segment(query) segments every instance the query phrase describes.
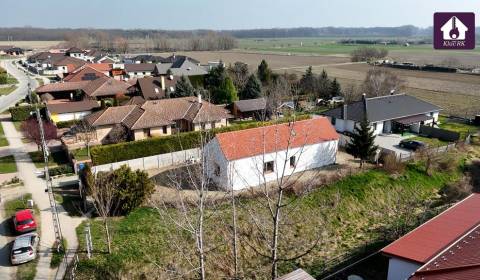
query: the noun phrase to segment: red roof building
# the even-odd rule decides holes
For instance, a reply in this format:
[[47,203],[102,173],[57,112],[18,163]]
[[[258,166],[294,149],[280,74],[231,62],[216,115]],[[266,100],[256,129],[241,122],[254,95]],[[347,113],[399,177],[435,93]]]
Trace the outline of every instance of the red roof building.
[[[403,279],[416,271],[425,264],[429,263],[446,249],[456,243],[480,224],[480,194],[473,194],[468,197],[394,242],[382,249],[382,253],[390,257],[389,272],[388,280],[397,279]],[[401,267],[405,268],[404,272],[407,275],[400,273]],[[434,279],[458,279],[456,278],[431,278]],[[467,255],[466,250],[460,251]],[[433,266],[427,267],[431,270]],[[417,278],[420,279],[429,279],[427,278]]]

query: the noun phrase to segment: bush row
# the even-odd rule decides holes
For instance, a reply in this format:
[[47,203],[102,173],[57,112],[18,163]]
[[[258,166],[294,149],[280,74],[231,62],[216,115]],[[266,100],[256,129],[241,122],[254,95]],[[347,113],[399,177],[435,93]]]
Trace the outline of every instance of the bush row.
[[75,125],[77,125],[81,123],[81,120],[70,120],[68,121],[60,121],[56,123],[57,128],[69,128]]
[[[183,150],[198,147],[201,142],[201,138],[206,136],[199,131],[195,131],[193,132],[187,132],[174,135],[122,143],[92,147],[91,152],[92,161],[94,165],[98,165],[127,160]],[[274,123],[272,122],[268,122],[264,123],[260,122],[252,122],[254,123],[238,124],[210,130],[207,137],[213,138],[218,133],[254,128],[263,125],[269,125]],[[296,120],[301,120],[310,119],[309,115],[296,116]],[[282,123],[290,121],[291,119],[285,118],[279,122]]]
[[[35,107],[31,105],[24,105],[22,106],[17,106],[9,108],[9,110],[11,114],[12,121],[24,121],[31,117],[31,112],[35,110]],[[45,105],[41,105],[43,110],[43,106]]]
[[49,176],[56,176],[65,174],[69,174],[73,173],[73,168],[71,165],[65,164],[66,165],[62,165],[55,167],[49,168]]

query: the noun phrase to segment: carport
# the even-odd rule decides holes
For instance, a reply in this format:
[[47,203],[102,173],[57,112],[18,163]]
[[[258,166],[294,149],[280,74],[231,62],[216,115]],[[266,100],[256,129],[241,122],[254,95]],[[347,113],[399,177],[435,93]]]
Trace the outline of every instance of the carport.
[[420,124],[421,125],[428,123],[434,119],[432,118],[434,117],[423,114],[419,115],[417,115],[396,119],[392,121],[393,125],[393,131],[399,131],[403,133],[405,131],[409,130],[416,133],[419,133],[420,128]]

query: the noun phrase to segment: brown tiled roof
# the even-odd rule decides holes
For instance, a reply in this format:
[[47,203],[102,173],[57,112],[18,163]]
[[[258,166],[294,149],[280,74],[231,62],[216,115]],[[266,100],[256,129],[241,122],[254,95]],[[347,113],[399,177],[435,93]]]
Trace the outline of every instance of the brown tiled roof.
[[130,85],[122,81],[119,81],[112,78],[107,78],[103,83],[92,92],[91,92],[90,96],[107,96],[127,93],[130,86]]
[[92,68],[88,66],[85,67],[70,74],[66,77],[64,79],[65,82],[73,82],[88,81],[95,80],[101,77],[105,77],[105,74]]
[[[130,121],[130,127],[125,121],[125,125],[129,128],[134,130],[139,129],[155,127],[159,127],[175,123],[162,117],[154,111],[145,111],[139,107],[138,110],[134,111],[130,114],[132,119],[137,119],[133,122]],[[129,116],[127,119],[131,118]]]
[[89,115],[85,119],[90,125],[95,126],[109,125],[122,123],[129,115],[130,113],[138,107],[134,105],[128,105],[126,106],[110,107],[98,112]]
[[144,104],[145,103],[145,99],[143,97],[139,96],[133,96],[128,100],[121,105],[138,105],[140,106]]
[[317,118],[295,122],[292,127],[289,123],[268,126],[217,134],[216,138],[224,155],[227,160],[235,160],[254,156],[266,153],[271,153],[285,150],[288,148],[300,147],[333,140],[338,140],[339,136],[330,122],[326,117],[321,117]]
[[56,66],[65,66],[72,65],[76,68],[75,69],[80,67],[86,64],[86,62],[80,59],[75,58],[67,56],[64,56],[63,58],[53,62],[53,65]]
[[265,110],[266,106],[266,99],[262,97],[263,98],[251,99],[235,101],[234,104],[239,111],[244,112],[249,112],[256,111]]
[[165,96],[165,90],[162,89],[162,77],[145,77],[143,78],[137,79],[137,85],[144,98],[144,99],[148,100],[164,98]]
[[84,101],[71,102],[53,103],[49,103],[47,104],[47,108],[50,113],[55,113],[59,114],[64,113],[69,113],[76,112],[89,111],[100,106],[99,105],[97,102],[98,101],[90,100],[82,100]]
[[82,81],[80,82],[68,82],[54,83],[46,84],[37,88],[36,91],[38,93],[48,93],[57,92],[70,91],[74,91],[79,89],[81,90],[90,82],[86,81]]

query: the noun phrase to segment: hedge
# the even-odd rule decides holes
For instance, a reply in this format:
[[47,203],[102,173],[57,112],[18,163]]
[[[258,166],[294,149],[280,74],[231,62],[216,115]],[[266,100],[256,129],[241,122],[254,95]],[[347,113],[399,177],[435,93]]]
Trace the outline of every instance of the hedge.
[[[27,105],[23,106],[17,106],[9,108],[9,110],[11,114],[12,121],[24,121],[29,118],[30,118],[31,114],[31,112],[35,110],[35,106],[30,105]],[[44,105],[41,105],[43,110]]]
[[70,165],[66,164],[65,165],[61,165],[56,167],[49,168],[49,176],[56,176],[66,174],[70,174],[74,172],[73,169],[74,168]]
[[[91,148],[91,156],[93,165],[98,165],[151,156],[159,154],[168,153],[182,150],[195,148],[199,146],[200,141],[199,141],[202,136],[202,132],[198,131],[192,131],[169,136],[161,137],[129,142],[99,146],[95,146]],[[241,130],[258,127],[264,125],[270,125],[276,123],[284,123],[289,121],[292,119],[287,118],[274,122],[258,122],[243,124],[237,124],[229,126],[210,130],[209,137],[213,138],[218,133]],[[310,115],[301,115],[296,117],[296,120],[302,120],[309,119]]]
[[68,121],[60,121],[56,123],[57,128],[69,128],[75,125],[77,125],[81,123],[81,120],[70,120]]

